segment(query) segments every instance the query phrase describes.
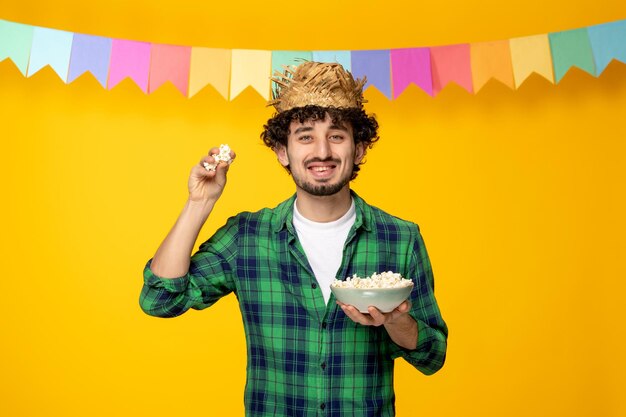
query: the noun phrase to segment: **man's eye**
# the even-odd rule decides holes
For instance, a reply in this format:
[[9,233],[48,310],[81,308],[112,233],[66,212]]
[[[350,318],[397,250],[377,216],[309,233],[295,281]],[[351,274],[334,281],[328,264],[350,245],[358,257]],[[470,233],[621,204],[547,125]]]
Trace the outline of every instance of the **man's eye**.
[[304,135],[304,136],[299,137],[299,141],[306,141],[304,142],[312,140],[312,136],[308,135]]
[[330,139],[334,141],[339,141],[343,140],[343,136],[341,135],[334,135],[330,136]]

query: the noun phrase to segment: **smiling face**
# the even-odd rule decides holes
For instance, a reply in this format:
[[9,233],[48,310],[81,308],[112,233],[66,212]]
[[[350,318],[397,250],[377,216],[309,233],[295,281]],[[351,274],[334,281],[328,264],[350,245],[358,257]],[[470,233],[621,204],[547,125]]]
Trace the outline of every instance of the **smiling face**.
[[347,187],[352,177],[354,165],[360,163],[364,154],[364,148],[362,144],[355,145],[351,125],[335,125],[327,114],[324,120],[307,120],[302,123],[297,120],[291,121],[287,143],[287,147],[281,146],[275,150],[281,164],[289,169],[295,181],[298,192],[304,192],[314,196],[326,196],[333,195]]

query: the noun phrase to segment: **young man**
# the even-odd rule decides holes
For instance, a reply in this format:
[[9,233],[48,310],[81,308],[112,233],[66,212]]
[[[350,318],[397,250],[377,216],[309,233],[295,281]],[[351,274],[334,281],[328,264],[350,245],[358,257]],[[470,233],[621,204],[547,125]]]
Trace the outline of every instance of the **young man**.
[[[440,314],[434,294],[432,270],[418,227],[368,205],[350,189],[367,149],[377,140],[377,122],[362,110],[364,80],[356,80],[339,65],[308,62],[279,75],[272,103],[279,112],[268,122],[261,138],[274,150],[280,163],[293,175],[297,194],[274,208],[253,213],[243,212],[232,218],[190,258],[197,236],[224,188],[229,165],[220,163],[215,172],[207,171],[202,164],[214,162],[215,147],[192,170],[189,181],[189,198],[178,220],[144,271],[144,286],[139,301],[147,314],[164,317],[178,316],[191,308],[204,309],[232,291],[238,297],[246,334],[248,358],[245,398],[246,416],[394,416],[393,360],[401,356],[424,374],[433,374],[444,365],[447,343],[447,327]],[[352,306],[337,303],[329,288],[332,279],[387,271],[397,272],[415,282],[410,298],[388,314],[371,307],[365,315]]]

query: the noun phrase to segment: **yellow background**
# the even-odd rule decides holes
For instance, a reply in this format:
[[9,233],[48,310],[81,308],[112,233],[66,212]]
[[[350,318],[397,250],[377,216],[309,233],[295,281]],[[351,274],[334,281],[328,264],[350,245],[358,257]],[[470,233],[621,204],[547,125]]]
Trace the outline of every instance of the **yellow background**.
[[[626,65],[613,62],[599,79],[573,69],[557,87],[534,75],[515,92],[493,81],[473,97],[454,85],[432,99],[413,86],[394,102],[370,88],[368,110],[378,115],[382,135],[353,187],[369,202],[421,225],[435,270],[437,297],[450,330],[448,361],[440,373],[427,378],[399,360],[396,373],[398,416],[624,416],[626,408],[622,393],[626,382],[624,284],[626,145]],[[129,80],[107,92],[89,74],[66,86],[48,67],[26,80],[8,59],[0,64],[1,207],[0,416],[100,416],[243,415],[245,342],[235,297],[229,296],[210,309],[169,320],[147,317],[137,307],[143,267],[171,226],[185,202],[188,171],[211,146],[228,142],[239,155],[230,172],[228,189],[199,237],[202,242],[231,214],[277,204],[293,192],[291,180],[258,138],[263,123],[272,115],[260,97],[249,89],[230,103],[209,87],[192,99],[185,99],[169,84],[147,97]],[[626,18],[626,2],[610,0],[573,4],[564,0],[507,3],[497,1],[389,2],[249,2],[97,1],[37,1],[3,4],[0,19],[105,36],[185,45],[261,49],[356,49],[423,46],[504,39],[587,26]]]

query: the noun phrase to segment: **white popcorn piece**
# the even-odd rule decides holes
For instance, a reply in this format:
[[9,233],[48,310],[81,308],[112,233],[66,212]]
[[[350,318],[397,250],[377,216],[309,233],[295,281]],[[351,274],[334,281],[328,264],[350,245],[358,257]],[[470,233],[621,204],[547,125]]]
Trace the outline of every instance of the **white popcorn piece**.
[[217,166],[220,162],[224,162],[229,164],[233,161],[230,156],[231,148],[226,144],[221,144],[219,149],[219,153],[215,155],[212,155],[215,162],[213,163],[203,162],[203,166],[206,170],[211,171],[215,171]]
[[344,281],[336,279],[331,283],[331,287],[340,288],[357,288],[362,289],[385,288],[399,288],[412,286],[413,282],[409,279],[404,278],[398,273],[390,271],[379,273],[374,273],[369,277],[363,278],[359,277],[355,274],[351,277],[349,277]]

